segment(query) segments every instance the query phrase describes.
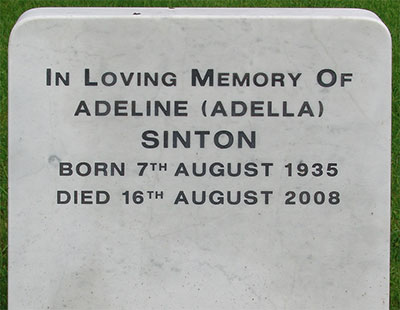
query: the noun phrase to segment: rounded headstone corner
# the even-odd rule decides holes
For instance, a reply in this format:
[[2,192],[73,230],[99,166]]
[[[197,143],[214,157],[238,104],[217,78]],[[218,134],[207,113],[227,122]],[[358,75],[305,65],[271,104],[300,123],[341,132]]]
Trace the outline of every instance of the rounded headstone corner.
[[18,31],[20,29],[30,22],[34,20],[47,18],[48,16],[48,8],[32,8],[22,13],[13,27],[10,34],[9,39],[9,48],[15,39],[15,38]]
[[389,40],[391,46],[392,39],[391,34],[391,33],[388,27],[378,15],[374,12],[370,10],[364,9],[356,9],[362,14],[362,18],[366,20],[368,22],[375,24],[375,27],[379,28],[383,32],[385,37]]

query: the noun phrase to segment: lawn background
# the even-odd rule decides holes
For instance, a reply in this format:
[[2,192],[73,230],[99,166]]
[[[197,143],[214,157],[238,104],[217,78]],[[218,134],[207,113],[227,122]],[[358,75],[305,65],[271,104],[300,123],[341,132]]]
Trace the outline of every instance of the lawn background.
[[18,17],[25,11],[33,7],[76,6],[131,6],[141,6],[176,7],[185,6],[220,7],[337,7],[362,8],[370,10],[376,13],[388,27],[392,35],[393,51],[392,132],[392,214],[391,241],[391,275],[390,310],[400,310],[400,104],[399,84],[400,78],[399,41],[400,35],[400,0],[394,0],[271,0],[201,0],[197,1],[191,0],[143,0],[139,1],[131,0],[31,0],[0,0],[0,309],[7,309],[7,122],[7,51],[9,34]]

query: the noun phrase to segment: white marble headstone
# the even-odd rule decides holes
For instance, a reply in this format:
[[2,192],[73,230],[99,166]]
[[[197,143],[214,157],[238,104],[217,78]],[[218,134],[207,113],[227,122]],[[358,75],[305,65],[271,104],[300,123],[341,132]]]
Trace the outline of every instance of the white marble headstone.
[[385,25],[372,12],[349,9],[151,9],[147,8],[91,9],[33,9],[22,16],[12,31],[9,47],[9,309],[191,309],[388,310],[389,282],[391,81],[391,38]]

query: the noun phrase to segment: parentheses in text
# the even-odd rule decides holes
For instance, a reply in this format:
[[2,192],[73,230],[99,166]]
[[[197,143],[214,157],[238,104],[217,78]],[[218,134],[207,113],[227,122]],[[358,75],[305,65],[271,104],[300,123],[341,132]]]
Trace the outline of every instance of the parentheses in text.
[[204,100],[203,104],[202,102],[202,113],[204,117],[207,117],[206,112],[206,106],[207,100]]
[[322,117],[324,111],[324,107],[322,101],[319,101],[319,113],[318,117]]

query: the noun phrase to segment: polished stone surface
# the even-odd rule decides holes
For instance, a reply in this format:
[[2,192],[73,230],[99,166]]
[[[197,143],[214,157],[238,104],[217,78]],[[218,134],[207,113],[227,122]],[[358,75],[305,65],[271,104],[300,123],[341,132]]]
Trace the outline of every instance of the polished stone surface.
[[[9,48],[9,309],[186,309],[387,310],[389,306],[391,72],[391,36],[383,24],[371,11],[331,9],[65,9],[34,9],[22,16],[12,31]],[[57,191],[62,201],[73,190],[105,191],[111,196],[108,204],[57,203]],[[132,111],[146,113],[146,101],[182,101],[174,111],[182,116],[132,116]],[[68,169],[60,170],[62,163],[71,163],[75,166],[83,161],[97,167],[99,176],[66,176]],[[180,190],[191,200],[192,191],[211,193],[204,204],[184,203],[182,199],[175,203]],[[173,148],[172,131],[191,134],[191,148],[184,148],[176,138],[177,148]],[[138,73],[159,74],[159,86],[137,84]],[[124,175],[103,175],[102,163],[124,165]],[[192,164],[214,164],[212,172],[200,177],[192,175]],[[110,115],[95,116],[95,100],[110,102]],[[214,70],[204,86],[192,86],[194,68],[204,80],[208,69]],[[217,175],[232,162],[232,172],[241,163],[241,176]],[[69,74],[69,86],[56,85],[55,71]],[[133,191],[143,191],[144,203],[135,205],[131,198]],[[154,146],[165,130],[169,135],[168,147]],[[156,163],[154,172],[148,166],[141,177],[138,162]],[[248,112],[241,116],[232,116],[232,105],[241,112],[245,104]],[[237,143],[241,131],[254,145],[242,139],[242,147]],[[108,104],[98,103],[99,112],[107,112]],[[181,169],[180,162],[187,165],[189,177]],[[239,204],[234,203],[238,190],[242,196]],[[176,86],[169,86],[172,77],[176,75]],[[204,148],[201,143],[198,131],[203,131]],[[130,192],[128,205],[122,192]],[[81,164],[81,175],[88,166]]]

